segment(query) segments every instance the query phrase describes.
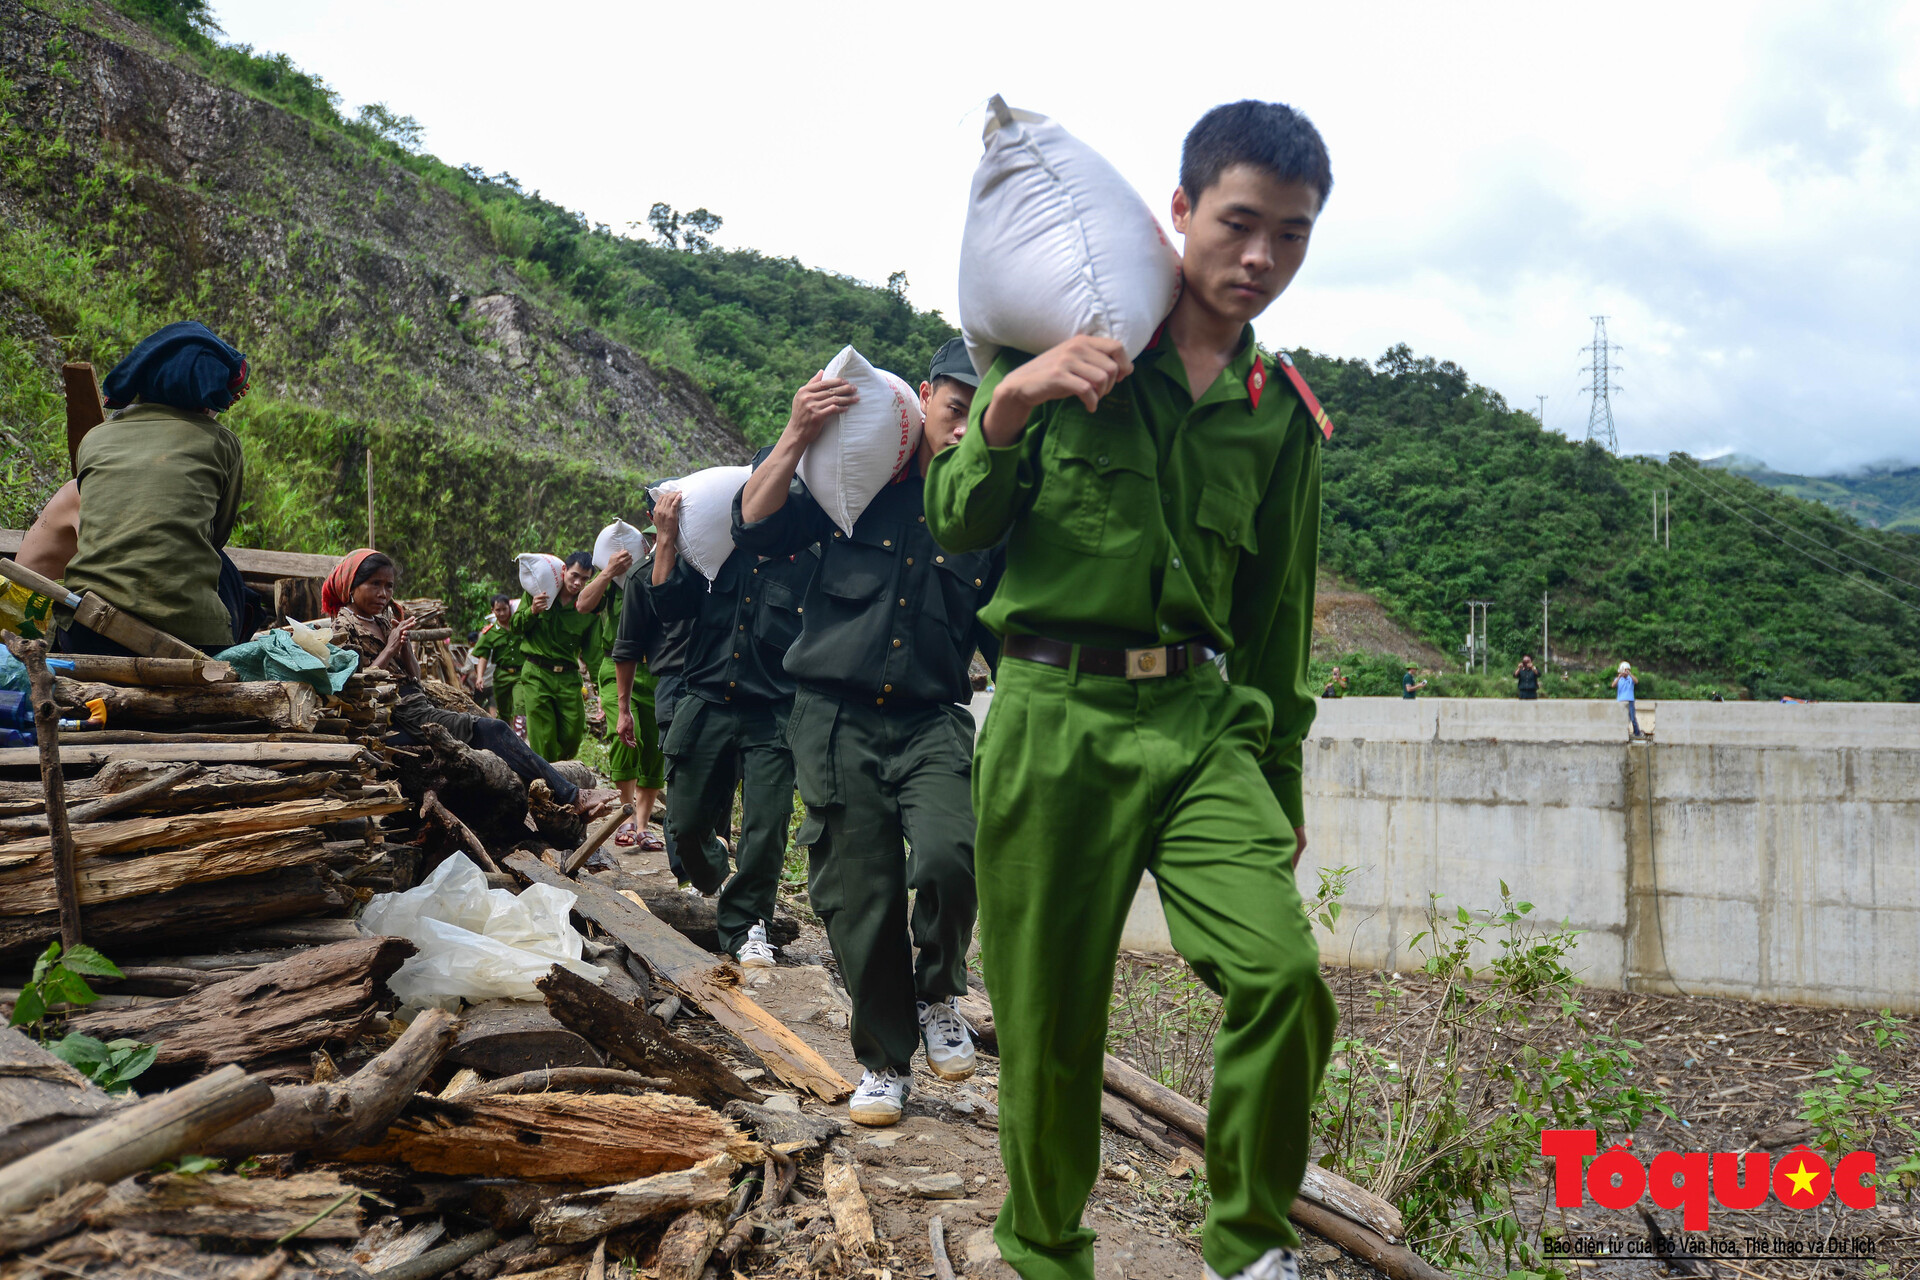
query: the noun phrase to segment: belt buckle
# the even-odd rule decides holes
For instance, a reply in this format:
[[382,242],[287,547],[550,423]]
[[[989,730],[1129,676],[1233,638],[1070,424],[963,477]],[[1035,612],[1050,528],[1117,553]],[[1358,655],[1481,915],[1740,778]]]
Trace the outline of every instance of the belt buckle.
[[1161,678],[1168,674],[1168,649],[1166,645],[1148,648],[1129,649],[1125,651],[1126,667],[1126,678],[1130,680]]

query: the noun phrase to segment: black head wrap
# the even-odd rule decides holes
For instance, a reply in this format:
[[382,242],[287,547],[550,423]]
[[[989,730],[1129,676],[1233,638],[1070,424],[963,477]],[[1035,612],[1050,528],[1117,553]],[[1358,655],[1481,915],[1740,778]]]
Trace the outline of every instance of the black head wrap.
[[108,373],[103,389],[107,407],[118,409],[137,399],[188,410],[224,410],[247,393],[249,371],[246,357],[195,320],[171,324],[146,338]]

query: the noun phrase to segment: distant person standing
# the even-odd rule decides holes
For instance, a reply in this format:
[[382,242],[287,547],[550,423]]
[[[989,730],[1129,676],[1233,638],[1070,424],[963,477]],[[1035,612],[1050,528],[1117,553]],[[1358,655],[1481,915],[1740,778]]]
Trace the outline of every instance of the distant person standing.
[[1637,740],[1645,737],[1638,723],[1635,705],[1636,683],[1630,663],[1622,660],[1617,669],[1617,673],[1612,682],[1615,692],[1616,701],[1624,703],[1631,731],[1631,738]]
[[1417,691],[1426,687],[1427,682],[1423,680],[1416,682],[1416,665],[1409,662],[1406,666],[1402,681],[1403,699],[1408,700],[1415,700]]
[[1339,666],[1334,666],[1321,695],[1323,699],[1335,699],[1344,697],[1349,684],[1348,678],[1343,675]]
[[1518,699],[1523,700],[1536,700],[1538,696],[1539,680],[1540,672],[1535,668],[1531,655],[1524,655],[1514,673],[1517,683]]
[[490,691],[498,719],[511,723],[514,717],[513,692],[524,661],[520,646],[521,638],[509,628],[515,607],[513,598],[503,593],[493,596],[491,617],[474,644],[472,652],[480,665],[477,676],[482,688]]

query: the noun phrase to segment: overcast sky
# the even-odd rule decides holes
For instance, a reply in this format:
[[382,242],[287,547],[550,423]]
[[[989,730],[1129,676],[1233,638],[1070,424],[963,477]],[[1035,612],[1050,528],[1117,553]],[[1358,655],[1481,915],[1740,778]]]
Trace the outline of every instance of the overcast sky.
[[474,0],[214,0],[227,38],[288,55],[338,88],[348,111],[375,100],[423,122],[426,148],[449,162],[508,172],[554,201],[623,230],[659,199],[724,215],[720,245],[753,248],[873,282],[906,270],[913,302],[956,317],[956,253],[987,97],[1053,115],[1113,160],[1160,211],[1173,191],[1182,134],[1209,105],[1252,95],[1306,110],[1329,141],[1336,184],[1301,277],[1258,324],[1263,342],[1371,360],[1395,342],[1458,364],[1520,408],[1545,393],[1547,426],[1582,439],[1589,419],[1582,351],[1601,312],[1620,351],[1614,410],[1622,452],[1754,453],[1781,469],[1817,473],[1920,455],[1920,4],[1339,5],[1168,6],[1025,3],[984,19],[975,5],[502,3]]

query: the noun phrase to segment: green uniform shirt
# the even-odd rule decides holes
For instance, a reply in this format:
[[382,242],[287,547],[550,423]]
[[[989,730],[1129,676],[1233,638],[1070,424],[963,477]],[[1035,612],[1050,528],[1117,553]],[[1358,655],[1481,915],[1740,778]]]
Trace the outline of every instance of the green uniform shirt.
[[784,659],[785,670],[799,686],[873,705],[917,707],[941,703],[965,704],[971,700],[970,661],[977,647],[997,660],[997,640],[977,622],[977,613],[996,587],[1004,558],[997,552],[949,552],[935,543],[926,526],[922,478],[910,474],[880,490],[847,536],[839,530],[796,477],[784,504],[764,520],[749,525],[741,520],[743,490],[735,496],[733,536],[736,546],[768,557],[788,556],[818,544],[821,560],[805,598],[803,629]]
[[948,550],[976,552],[1008,538],[1005,577],[980,617],[999,634],[1028,634],[1113,649],[1201,640],[1227,652],[1230,679],[1264,693],[1274,709],[1274,728],[1260,765],[1290,821],[1302,826],[1301,745],[1316,704],[1307,680],[1319,519],[1319,434],[1291,388],[1261,371],[1258,402],[1253,393],[1256,351],[1249,326],[1240,352],[1196,402],[1187,387],[1184,363],[1163,331],[1093,414],[1074,398],[1039,405],[1020,438],[1004,448],[989,448],[981,423],[998,383],[1029,356],[1004,351],[982,380],[962,442],[934,458],[927,477],[926,510],[932,534]]
[[572,671],[576,660],[585,656],[594,640],[599,622],[595,614],[581,614],[572,601],[554,602],[544,611],[537,614],[532,610],[530,594],[523,593],[519,608],[513,615],[509,626],[520,641],[522,657],[526,661],[542,664],[549,670],[559,667]]
[[488,660],[495,679],[503,675],[510,679],[516,674],[523,661],[520,636],[509,628],[500,626],[497,621],[490,619],[471,652]]
[[591,615],[596,622],[587,654],[588,669],[596,678],[601,667],[611,661],[613,648],[617,640],[622,612],[622,586],[617,582],[611,582],[607,588],[598,607]]
[[233,622],[218,593],[220,550],[227,542],[239,511],[244,474],[242,446],[234,433],[206,414],[139,402],[88,432],[78,449],[77,466],[82,511],[76,551],[67,568],[64,582],[73,592],[90,592],[189,643],[217,649],[232,645]]

